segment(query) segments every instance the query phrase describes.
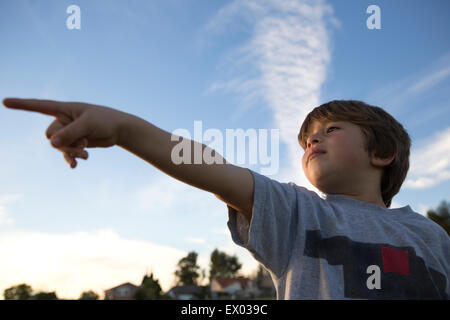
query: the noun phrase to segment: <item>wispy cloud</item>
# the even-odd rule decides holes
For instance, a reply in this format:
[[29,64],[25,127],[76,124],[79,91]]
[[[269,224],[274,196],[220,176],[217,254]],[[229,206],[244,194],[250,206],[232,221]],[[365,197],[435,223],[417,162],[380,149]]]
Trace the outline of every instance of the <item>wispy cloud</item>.
[[408,75],[407,76],[392,83],[389,83],[372,93],[367,99],[369,101],[375,101],[381,105],[387,105],[396,108],[406,107],[408,102],[413,99],[417,99],[418,96],[434,89],[450,77],[450,53],[446,53],[439,58],[423,68]]
[[416,189],[427,188],[434,186],[443,181],[450,179],[450,127],[442,131],[437,133],[433,137],[428,137],[419,143],[419,146],[411,151],[410,164],[410,168],[404,187]]
[[273,111],[275,128],[280,128],[280,140],[288,146],[288,163],[292,166],[286,169],[279,175],[279,179],[299,182],[303,185],[310,185],[302,173],[300,157],[301,152],[297,142],[297,135],[302,122],[310,110],[319,104],[321,86],[326,78],[327,66],[330,60],[328,25],[338,26],[339,22],[333,16],[333,9],[323,1],[301,1],[252,0],[248,1],[234,1],[222,8],[218,13],[207,25],[205,30],[211,34],[219,34],[224,31],[239,27],[250,35],[248,41],[230,51],[222,63],[225,68],[225,80],[216,81],[208,88],[208,92],[219,90],[237,93],[241,103],[232,116],[237,119],[261,103],[256,104],[257,100],[262,100]]
[[64,234],[54,234],[34,232],[23,232],[17,231],[0,234],[0,251],[2,255],[2,260],[9,262],[0,264],[0,291],[20,283],[26,283],[32,286],[34,290],[57,291],[58,297],[77,299],[83,291],[92,289],[102,296],[103,290],[108,289],[124,282],[132,282],[138,285],[146,271],[151,269],[159,280],[164,290],[168,290],[173,282],[173,275],[166,270],[174,270],[177,263],[186,253],[180,250],[146,241],[127,239],[120,236],[112,230],[100,230],[93,232],[84,232]]
[[[421,141],[413,142],[410,159],[410,168],[405,182],[403,188],[419,189],[432,187],[446,180],[450,179],[450,128],[447,128],[431,136],[427,137]],[[433,92],[438,89],[440,85],[445,84],[448,80],[450,76],[450,52],[443,55],[435,61],[402,79],[400,79],[394,83],[389,83],[372,94],[368,101],[376,101],[376,104],[389,106],[394,110],[408,107],[410,103],[415,103],[418,97]],[[411,126],[420,124],[448,113],[448,104],[444,101],[440,106],[427,111],[423,116],[413,118],[409,123]]]
[[152,183],[140,188],[131,195],[130,205],[138,210],[155,215],[165,215],[178,214],[181,212],[186,212],[209,215],[226,212],[226,205],[219,200],[212,194],[189,185],[170,177],[162,176]]
[[450,64],[449,66],[445,66],[444,69],[435,70],[430,74],[426,75],[424,78],[419,80],[411,85],[407,90],[408,93],[419,93],[425,90],[429,89],[438,84],[445,79],[450,76]]

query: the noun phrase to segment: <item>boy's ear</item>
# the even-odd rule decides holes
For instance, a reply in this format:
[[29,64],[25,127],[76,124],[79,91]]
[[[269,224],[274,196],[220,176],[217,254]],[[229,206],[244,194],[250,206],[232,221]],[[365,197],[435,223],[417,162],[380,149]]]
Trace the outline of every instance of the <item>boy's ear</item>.
[[372,153],[371,161],[372,165],[379,167],[384,167],[389,165],[395,158],[395,154],[389,157],[385,158],[376,157],[373,153]]

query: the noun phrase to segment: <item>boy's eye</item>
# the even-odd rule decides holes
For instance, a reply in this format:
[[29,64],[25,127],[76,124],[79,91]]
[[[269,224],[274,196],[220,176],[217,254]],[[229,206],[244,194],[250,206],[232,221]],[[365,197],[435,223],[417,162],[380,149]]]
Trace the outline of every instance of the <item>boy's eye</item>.
[[327,129],[327,133],[331,130],[329,129],[335,128],[336,129],[340,129],[337,127],[332,127],[334,126],[330,127]]

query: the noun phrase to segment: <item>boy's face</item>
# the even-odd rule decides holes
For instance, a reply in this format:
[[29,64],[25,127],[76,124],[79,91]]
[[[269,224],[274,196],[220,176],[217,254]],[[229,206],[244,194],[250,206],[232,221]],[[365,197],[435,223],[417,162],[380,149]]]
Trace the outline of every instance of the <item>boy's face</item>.
[[[358,192],[358,188],[363,187],[363,184],[374,179],[374,167],[371,163],[371,159],[364,148],[365,138],[361,128],[359,126],[347,121],[325,122],[319,122],[316,120],[311,123],[307,134],[306,149],[302,159],[302,166],[306,176],[313,185],[323,192],[331,194],[338,194]],[[312,158],[308,158],[314,150],[325,151],[317,155]]]

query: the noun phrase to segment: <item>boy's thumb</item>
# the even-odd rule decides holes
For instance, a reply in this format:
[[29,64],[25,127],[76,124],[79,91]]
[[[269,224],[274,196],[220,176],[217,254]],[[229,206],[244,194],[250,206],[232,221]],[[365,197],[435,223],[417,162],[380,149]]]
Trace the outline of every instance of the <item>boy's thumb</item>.
[[53,146],[58,148],[59,147],[63,146],[63,145],[62,141],[60,137],[55,135],[51,138],[51,142]]
[[53,134],[51,138],[51,142],[54,147],[70,146],[71,145],[80,138],[84,136],[83,128],[79,121],[75,121],[65,126]]

